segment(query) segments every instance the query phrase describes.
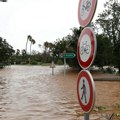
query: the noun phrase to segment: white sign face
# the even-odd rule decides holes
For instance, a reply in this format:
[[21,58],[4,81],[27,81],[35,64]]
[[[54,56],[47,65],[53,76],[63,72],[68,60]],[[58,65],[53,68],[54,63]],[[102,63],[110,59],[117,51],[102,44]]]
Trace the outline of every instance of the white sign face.
[[91,51],[91,42],[90,37],[86,34],[84,35],[83,36],[81,40],[80,49],[79,47],[80,52],[80,56],[82,61],[85,62],[89,59]]
[[81,26],[84,27],[88,25],[91,21],[94,15],[96,8],[97,4],[97,0],[79,0],[78,13],[78,19]]
[[89,15],[91,10],[92,0],[83,0],[81,1],[80,10],[80,16],[82,20],[83,20],[87,19]]
[[96,37],[92,28],[88,27],[87,27],[85,28],[84,28],[80,35],[78,42],[77,49],[77,54],[79,65],[84,69],[88,69],[90,67],[94,60],[96,53],[97,44],[96,41]]
[[78,74],[77,83],[77,92],[79,103],[84,112],[88,113],[93,109],[95,101],[95,87],[94,82],[92,76],[89,71],[85,70],[83,70]]
[[87,105],[90,99],[90,89],[88,88],[90,88],[89,85],[89,84],[86,78],[84,77],[82,77],[79,83],[79,84],[80,98],[83,105]]

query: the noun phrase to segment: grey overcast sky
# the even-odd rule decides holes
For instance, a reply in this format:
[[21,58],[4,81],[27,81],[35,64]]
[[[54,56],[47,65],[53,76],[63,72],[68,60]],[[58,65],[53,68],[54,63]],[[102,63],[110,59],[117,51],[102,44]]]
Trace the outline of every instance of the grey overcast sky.
[[[31,35],[36,41],[36,44],[32,46],[32,49],[37,50],[39,50],[38,45],[39,44],[43,45],[44,41],[53,42],[58,38],[61,38],[71,33],[71,32],[70,28],[77,27],[79,27],[77,12],[78,12],[78,6],[79,0],[8,0],[8,2],[0,2],[0,37],[2,37],[7,40],[8,43],[13,46],[14,49],[21,49],[19,50],[25,49],[25,44],[27,39],[27,35]],[[102,12],[103,8],[103,4],[105,3],[105,0],[98,0],[98,3],[96,11],[93,20],[95,20],[98,15],[98,13]]]

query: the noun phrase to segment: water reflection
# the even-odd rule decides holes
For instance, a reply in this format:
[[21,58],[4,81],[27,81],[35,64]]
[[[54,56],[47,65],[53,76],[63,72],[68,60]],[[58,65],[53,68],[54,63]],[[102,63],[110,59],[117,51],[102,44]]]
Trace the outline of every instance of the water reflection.
[[7,111],[8,107],[8,103],[7,98],[8,100],[7,95],[8,91],[7,87],[8,89],[7,84],[6,78],[5,80],[3,77],[0,77],[0,118],[4,117],[3,116],[3,112],[4,113]]

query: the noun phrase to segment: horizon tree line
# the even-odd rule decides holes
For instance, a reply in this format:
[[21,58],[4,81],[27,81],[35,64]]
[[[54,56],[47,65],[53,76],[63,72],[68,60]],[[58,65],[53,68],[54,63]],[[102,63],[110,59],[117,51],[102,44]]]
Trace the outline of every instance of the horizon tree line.
[[[120,73],[120,2],[119,2],[116,0],[108,0],[105,4],[105,10],[103,10],[103,12],[98,15],[98,18],[95,23],[92,23],[91,26],[95,29],[93,30],[97,30],[96,36],[97,38],[97,46],[98,46],[97,50],[97,54],[95,59],[94,64],[99,66],[100,67],[107,65],[114,66],[118,68]],[[66,52],[73,52],[77,55],[77,44],[79,36],[82,30],[82,28],[81,27],[77,28],[75,27],[70,30],[72,30],[72,34],[70,36],[70,34],[66,36],[61,39],[57,39],[54,43],[51,43],[47,41],[44,42],[44,49],[43,53],[36,53],[37,59],[35,59],[37,62],[44,60],[42,61],[45,62],[50,62],[49,56],[50,57],[51,57],[50,55],[51,53],[53,58],[54,57],[56,62],[59,60],[63,61],[59,57],[59,53],[64,52],[62,51],[66,50]],[[34,43],[35,45],[35,41],[30,34],[29,36],[28,34],[27,38],[25,50],[23,52],[25,57],[25,52],[26,50],[26,55],[27,53],[27,46],[29,41],[30,43],[30,51],[29,58],[31,55],[33,60],[35,56],[35,53],[33,56],[31,53],[31,47]],[[73,59],[67,59],[67,63],[72,67],[79,67],[77,59],[77,56]],[[38,46],[41,47],[40,43]],[[41,56],[42,56],[42,60],[41,60]],[[100,30],[100,34],[99,32]],[[18,52],[19,54],[19,51]]]

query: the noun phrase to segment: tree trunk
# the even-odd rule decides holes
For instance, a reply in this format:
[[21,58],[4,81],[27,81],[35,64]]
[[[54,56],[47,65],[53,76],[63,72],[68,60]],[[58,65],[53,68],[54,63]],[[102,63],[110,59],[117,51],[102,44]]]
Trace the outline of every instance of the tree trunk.
[[27,52],[27,48],[28,40],[27,38],[26,47],[26,54]]
[[119,69],[118,73],[120,74],[120,66],[118,66],[118,71]]
[[32,43],[31,41],[30,48],[30,56],[31,54],[31,49]]

